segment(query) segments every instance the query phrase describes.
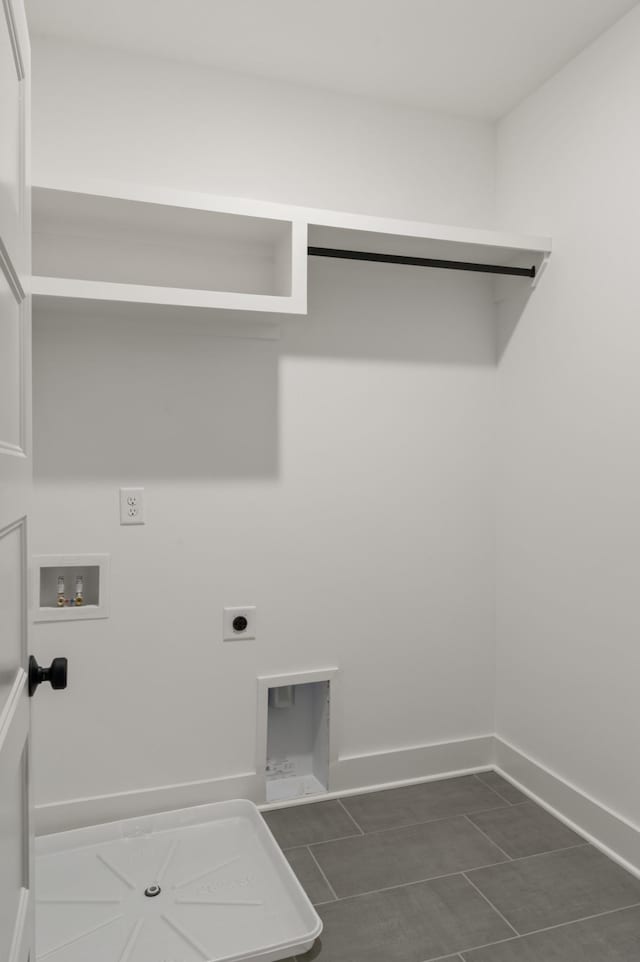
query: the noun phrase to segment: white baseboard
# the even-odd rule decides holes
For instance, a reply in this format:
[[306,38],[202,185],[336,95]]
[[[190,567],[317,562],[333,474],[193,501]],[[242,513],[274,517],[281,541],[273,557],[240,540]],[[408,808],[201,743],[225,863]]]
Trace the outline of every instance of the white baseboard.
[[596,847],[634,875],[640,878],[640,825],[636,825],[598,801],[503,739],[495,737],[494,766],[499,773]]
[[34,818],[36,835],[44,835],[134,817],[238,798],[253,799],[259,790],[259,780],[254,772],[222,778],[165,786],[107,795],[73,799],[35,806]]
[[340,757],[330,772],[330,791],[344,794],[366,788],[378,787],[400,782],[422,781],[432,777],[443,777],[460,772],[488,769],[492,765],[493,735],[482,735],[458,740],[354,756]]
[[[166,811],[235,798],[246,798],[259,803],[264,802],[264,776],[260,777],[254,772],[222,778],[87,798],[82,798],[40,805],[35,810],[35,834],[42,835],[162,811]],[[393,787],[397,785],[465,774],[490,768],[492,764],[493,735],[484,735],[454,741],[340,758],[330,766],[330,792],[321,798]],[[292,801],[296,804],[319,800],[314,797]]]
[[310,796],[259,805],[262,811],[308,804],[318,801],[378,791],[483,772],[493,768],[493,736],[488,735],[430,745],[342,758],[330,770],[330,789],[319,798]]
[[[340,758],[331,766],[329,791],[321,799],[385,789],[482,771],[494,768],[514,785],[634,875],[640,878],[640,827],[610,809],[501,738],[489,734],[454,741]],[[263,802],[264,778],[254,773],[246,773],[228,777],[101,796],[57,802],[36,806],[35,833],[41,835],[137,816],[237,798],[247,798],[259,803]],[[292,800],[285,805],[304,804],[319,800],[317,796]]]

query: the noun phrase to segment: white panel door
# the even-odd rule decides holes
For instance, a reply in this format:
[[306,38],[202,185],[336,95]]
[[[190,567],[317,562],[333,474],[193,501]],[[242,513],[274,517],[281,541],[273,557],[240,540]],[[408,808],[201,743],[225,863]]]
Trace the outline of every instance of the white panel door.
[[23,0],[0,0],[0,962],[36,962],[33,950],[33,906],[29,794],[29,712],[27,662],[27,559],[28,517],[31,492],[30,408],[31,388],[30,301],[27,293],[30,268],[30,214],[28,165],[29,49]]

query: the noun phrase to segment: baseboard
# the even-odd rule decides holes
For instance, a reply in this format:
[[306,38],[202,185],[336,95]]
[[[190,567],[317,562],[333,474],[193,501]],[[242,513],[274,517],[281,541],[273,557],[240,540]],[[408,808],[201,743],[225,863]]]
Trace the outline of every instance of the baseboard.
[[498,772],[526,794],[635,876],[640,878],[640,825],[636,825],[598,801],[500,737],[495,737],[494,766]]
[[[320,797],[328,799],[340,795],[354,794],[461,775],[494,768],[514,785],[633,874],[640,878],[640,827],[611,810],[503,739],[490,734],[453,741],[339,758],[331,767],[330,792]],[[35,834],[42,835],[132,817],[236,798],[247,798],[261,803],[265,781],[254,772],[221,778],[94,797],[74,799],[37,806],[35,813]],[[292,800],[288,805],[303,804],[319,800],[315,797]]]
[[44,835],[158,812],[175,810],[213,802],[242,798],[254,799],[259,791],[259,780],[254,772],[227,777],[98,796],[60,801],[36,806],[34,814],[35,835]]
[[[35,830],[37,835],[49,834],[90,825],[235,798],[247,798],[258,803],[264,800],[264,780],[254,772],[222,778],[87,798],[56,802],[37,806],[35,810]],[[491,734],[459,740],[339,758],[330,768],[330,793],[321,798],[393,787],[399,785],[485,770],[491,767],[494,740]],[[294,800],[290,805],[319,799],[315,798]]]
[[364,787],[383,786],[393,783],[419,781],[434,777],[445,777],[459,772],[491,768],[494,738],[491,734],[456,740],[374,753],[340,757],[330,771],[330,788],[332,792],[345,794],[352,790],[359,791]]
[[[344,757],[331,767],[329,791],[320,797],[324,800],[396,788],[405,786],[484,772],[493,768],[493,735],[486,735],[461,740],[356,756]],[[310,796],[259,805],[261,811],[310,804],[319,800],[317,796]]]

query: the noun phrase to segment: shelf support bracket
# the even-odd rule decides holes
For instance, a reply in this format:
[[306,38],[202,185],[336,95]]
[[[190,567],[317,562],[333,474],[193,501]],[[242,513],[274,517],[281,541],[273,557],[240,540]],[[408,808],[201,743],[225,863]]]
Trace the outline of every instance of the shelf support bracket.
[[535,289],[538,284],[548,265],[550,258],[550,252],[545,252],[541,261],[541,262],[532,278],[531,285],[531,289]]

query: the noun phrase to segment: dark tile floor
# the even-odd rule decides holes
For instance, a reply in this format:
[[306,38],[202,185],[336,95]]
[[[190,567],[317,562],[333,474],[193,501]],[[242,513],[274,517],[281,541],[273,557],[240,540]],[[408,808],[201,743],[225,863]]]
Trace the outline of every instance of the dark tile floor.
[[431,962],[435,960],[461,962],[640,962],[640,881],[631,876],[493,772],[484,773],[271,811],[264,817],[324,922],[323,936],[299,962]]

